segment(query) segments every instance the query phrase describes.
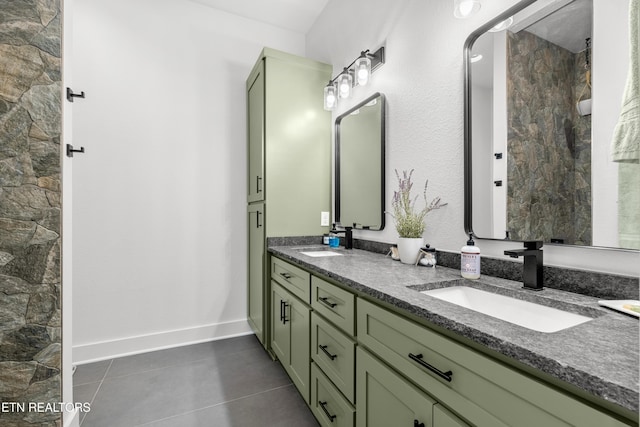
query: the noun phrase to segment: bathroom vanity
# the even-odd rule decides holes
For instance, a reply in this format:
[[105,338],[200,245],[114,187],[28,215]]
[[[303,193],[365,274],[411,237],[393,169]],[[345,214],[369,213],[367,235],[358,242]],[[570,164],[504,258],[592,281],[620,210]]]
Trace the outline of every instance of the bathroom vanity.
[[[597,298],[547,288],[541,292],[522,291],[520,283],[484,276],[478,282],[461,279],[457,271],[443,267],[429,268],[404,265],[380,254],[361,250],[332,249],[333,256],[317,256],[327,248],[320,245],[316,247],[276,246],[269,248],[271,296],[271,346],[321,424],[328,426],[505,426],[615,426],[638,425],[638,319],[597,306]],[[426,295],[421,291],[461,285],[482,289],[585,316],[589,321],[552,333],[539,332]]]

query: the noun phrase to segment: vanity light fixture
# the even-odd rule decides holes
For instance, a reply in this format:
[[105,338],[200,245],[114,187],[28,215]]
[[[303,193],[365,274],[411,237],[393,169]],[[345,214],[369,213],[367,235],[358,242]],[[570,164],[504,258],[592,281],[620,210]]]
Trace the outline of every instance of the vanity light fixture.
[[341,73],[330,81],[324,89],[324,110],[331,111],[335,109],[339,99],[345,99],[350,97],[352,93],[352,88],[359,85],[364,86],[370,81],[370,77],[373,71],[374,71],[385,62],[384,51],[384,46],[372,53],[368,50],[362,51],[359,57],[354,60],[349,66],[345,67]]
[[471,16],[477,12],[481,8],[481,4],[479,0],[454,0],[454,17],[462,19],[467,18]]

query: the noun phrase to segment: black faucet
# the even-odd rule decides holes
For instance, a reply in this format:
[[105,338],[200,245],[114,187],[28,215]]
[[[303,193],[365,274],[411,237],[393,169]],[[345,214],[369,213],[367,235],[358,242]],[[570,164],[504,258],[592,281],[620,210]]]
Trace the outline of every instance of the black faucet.
[[344,243],[345,249],[352,249],[353,247],[353,236],[352,231],[353,227],[344,227],[344,230],[337,230],[336,228],[336,224],[333,224],[333,229],[329,232],[336,234],[340,233],[344,233],[345,234]]
[[525,241],[524,243],[525,249],[504,250],[504,254],[513,258],[524,257],[523,281],[524,285],[523,288],[531,290],[539,291],[543,289],[543,252],[540,248],[544,245],[542,241]]

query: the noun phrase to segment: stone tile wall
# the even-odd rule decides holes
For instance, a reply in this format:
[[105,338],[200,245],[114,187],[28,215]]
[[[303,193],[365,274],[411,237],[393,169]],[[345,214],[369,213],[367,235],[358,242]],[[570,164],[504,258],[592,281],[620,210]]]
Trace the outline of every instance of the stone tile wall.
[[522,31],[516,34],[509,32],[508,43],[507,99],[508,107],[508,156],[507,227],[513,240],[541,239],[548,242],[552,239],[563,239],[566,244],[591,245],[591,219],[590,116],[582,117],[577,113],[576,102],[585,81],[583,64],[584,54],[574,54],[528,32]]
[[[60,148],[61,126],[61,23],[60,0],[0,0],[0,402],[24,403],[33,402],[49,403],[61,401],[61,270],[60,266],[61,200]],[[9,427],[26,426],[58,426],[62,423],[59,411],[30,411],[26,410],[0,410],[0,425]]]

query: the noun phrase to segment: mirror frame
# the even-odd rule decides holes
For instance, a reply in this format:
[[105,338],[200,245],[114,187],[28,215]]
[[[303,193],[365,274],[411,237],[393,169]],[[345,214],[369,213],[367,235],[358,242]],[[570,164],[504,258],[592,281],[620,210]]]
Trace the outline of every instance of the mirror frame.
[[[471,54],[472,46],[478,38],[499,23],[512,16],[536,2],[538,0],[523,0],[488,22],[470,34],[464,45],[464,226],[466,234],[471,234],[478,239],[498,241],[520,241],[522,240],[502,239],[477,236],[473,230],[472,217],[472,140],[471,131],[472,127],[471,72]],[[584,246],[564,244],[557,244],[545,241],[544,245],[555,245],[567,247],[594,248],[605,248],[600,246]],[[608,248],[606,249],[625,250],[630,250],[623,248]]]
[[340,125],[342,120],[353,112],[362,107],[376,98],[381,102],[380,139],[380,151],[381,157],[380,168],[381,172],[380,193],[381,206],[380,217],[380,228],[369,228],[368,226],[352,227],[355,229],[362,229],[374,231],[380,231],[384,229],[385,225],[385,167],[386,161],[385,156],[386,148],[386,102],[384,94],[377,92],[375,93],[337,117],[335,121],[335,167],[334,210],[334,222],[343,226],[351,226],[354,224],[340,224],[340,145],[341,141],[340,134]]

